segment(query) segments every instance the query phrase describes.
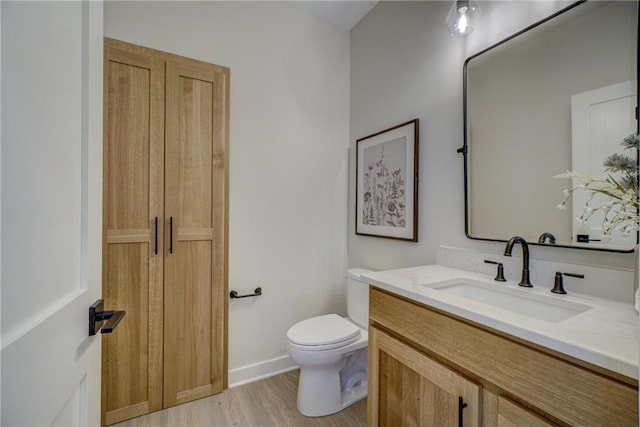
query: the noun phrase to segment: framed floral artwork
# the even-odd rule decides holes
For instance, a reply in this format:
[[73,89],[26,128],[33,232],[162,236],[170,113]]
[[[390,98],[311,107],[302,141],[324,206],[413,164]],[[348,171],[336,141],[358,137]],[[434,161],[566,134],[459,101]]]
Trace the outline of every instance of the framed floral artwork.
[[410,121],[357,140],[356,169],[356,234],[396,239],[417,242],[418,230],[418,209],[417,198],[418,176],[419,119]]

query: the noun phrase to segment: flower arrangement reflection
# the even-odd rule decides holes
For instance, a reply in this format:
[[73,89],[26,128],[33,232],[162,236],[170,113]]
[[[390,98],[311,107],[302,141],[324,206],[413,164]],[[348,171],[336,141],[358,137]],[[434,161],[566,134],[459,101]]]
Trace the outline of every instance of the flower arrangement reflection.
[[[625,154],[615,153],[608,156],[603,163],[607,175],[599,180],[577,172],[570,171],[556,176],[558,178],[571,178],[580,184],[572,188],[563,191],[564,199],[557,207],[561,209],[566,209],[566,204],[575,191],[579,190],[588,192],[588,198],[577,221],[585,224],[597,212],[601,212],[603,216],[602,230],[604,236],[610,236],[615,229],[625,237],[638,230],[638,165],[635,155],[631,156]],[[621,143],[625,150],[633,150],[637,152],[639,141],[638,135],[634,133],[625,138]]]

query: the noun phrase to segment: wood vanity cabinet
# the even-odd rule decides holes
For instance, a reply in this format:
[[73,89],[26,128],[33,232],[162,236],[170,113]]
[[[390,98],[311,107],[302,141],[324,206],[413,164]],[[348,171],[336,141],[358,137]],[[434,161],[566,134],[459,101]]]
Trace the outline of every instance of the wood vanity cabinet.
[[371,366],[376,367],[373,382],[378,392],[371,396],[375,402],[370,402],[380,410],[373,412],[373,425],[396,426],[444,426],[455,425],[461,413],[464,426],[475,427],[480,426],[481,387],[445,366],[422,353],[374,327],[371,331],[369,346],[375,350],[371,354]]
[[569,426],[638,426],[638,381],[537,345],[379,289],[371,287],[370,296],[368,424],[372,426]]

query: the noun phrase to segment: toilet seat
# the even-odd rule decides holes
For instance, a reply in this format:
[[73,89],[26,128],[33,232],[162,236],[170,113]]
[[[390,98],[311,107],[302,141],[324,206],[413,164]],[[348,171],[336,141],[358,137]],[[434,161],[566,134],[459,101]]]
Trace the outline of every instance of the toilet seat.
[[291,345],[299,349],[310,351],[329,350],[345,346],[359,340],[361,335],[361,329],[349,321],[335,314],[328,314],[307,319],[296,324],[287,331],[287,337]]

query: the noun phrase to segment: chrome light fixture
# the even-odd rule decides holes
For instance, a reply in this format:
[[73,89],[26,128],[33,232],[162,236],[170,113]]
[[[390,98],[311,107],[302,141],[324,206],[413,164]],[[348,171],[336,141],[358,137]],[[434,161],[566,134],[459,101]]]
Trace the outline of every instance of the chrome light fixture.
[[465,37],[473,31],[473,27],[472,22],[473,18],[478,16],[480,12],[478,5],[474,2],[469,0],[454,0],[451,8],[448,13],[446,20],[447,26],[451,35],[455,37]]

